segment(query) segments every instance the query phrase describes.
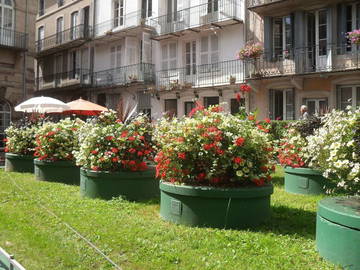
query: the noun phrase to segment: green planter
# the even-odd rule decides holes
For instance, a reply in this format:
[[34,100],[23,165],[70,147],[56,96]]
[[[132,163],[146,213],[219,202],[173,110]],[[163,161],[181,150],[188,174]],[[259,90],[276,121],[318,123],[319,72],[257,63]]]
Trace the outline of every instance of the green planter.
[[33,173],[34,171],[34,162],[33,164],[34,157],[32,156],[26,155],[22,155],[11,153],[6,153],[5,156],[5,171],[10,172],[22,172]]
[[314,195],[325,194],[326,186],[330,183],[327,179],[323,177],[321,172],[319,171],[307,168],[299,168],[285,167],[285,190],[289,193],[307,195]]
[[80,192],[82,196],[92,198],[111,199],[114,197],[122,196],[128,200],[135,201],[148,200],[159,196],[159,181],[155,179],[155,172],[154,168],[150,168],[149,170],[141,172],[131,172],[127,171],[121,172],[103,172],[87,170],[82,168],[80,173],[81,175]]
[[356,270],[360,270],[360,197],[334,197],[324,199],[319,202],[318,206],[316,230],[316,241],[317,249],[322,257],[329,261],[341,266],[346,269]]
[[270,197],[273,192],[273,185],[268,185],[263,187],[233,188],[226,189],[210,187],[199,187],[175,185],[168,183],[160,182],[161,197],[160,210],[160,214],[163,219],[172,222],[189,226],[204,227],[227,228],[242,228],[251,227],[257,225],[270,217]]
[[34,159],[34,165],[35,175],[37,180],[53,182],[58,182],[68,184],[72,184],[79,185],[80,181],[80,168],[76,166],[73,162],[67,161],[57,161],[53,162],[49,161],[41,161],[37,159]]

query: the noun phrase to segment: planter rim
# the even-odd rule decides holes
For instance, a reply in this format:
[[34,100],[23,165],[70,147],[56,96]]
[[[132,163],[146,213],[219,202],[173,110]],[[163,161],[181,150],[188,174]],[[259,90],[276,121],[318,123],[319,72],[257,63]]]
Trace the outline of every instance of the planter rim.
[[5,157],[9,159],[27,159],[31,160],[34,159],[34,156],[30,155],[25,155],[13,153],[5,153]]
[[[356,230],[360,230],[360,196],[342,196],[340,197],[334,197],[326,198],[322,200],[318,203],[318,212],[317,210],[318,215],[327,220],[331,222],[351,228]],[[350,200],[357,200],[355,203]]]
[[261,187],[255,187],[233,188],[223,188],[203,186],[174,185],[166,182],[160,181],[160,190],[166,192],[186,196],[198,197],[217,198],[251,198],[262,197],[270,195],[273,193],[273,185],[269,184]]
[[144,180],[138,177],[141,176],[146,176],[150,175],[155,174],[155,167],[153,166],[149,166],[148,170],[142,171],[138,171],[134,172],[130,171],[113,171],[115,172],[109,171],[95,171],[81,167],[80,169],[80,173],[81,175],[88,176],[92,178],[109,178],[120,177],[119,181],[125,174],[127,179],[132,178],[128,175],[134,176],[133,180]]
[[66,167],[72,167],[76,166],[75,162],[69,161],[50,161],[44,160],[34,159],[34,163],[35,165],[48,166]]
[[309,168],[293,168],[289,166],[285,166],[284,169],[284,171],[288,173],[301,174],[319,175],[322,175],[322,172],[318,170]]

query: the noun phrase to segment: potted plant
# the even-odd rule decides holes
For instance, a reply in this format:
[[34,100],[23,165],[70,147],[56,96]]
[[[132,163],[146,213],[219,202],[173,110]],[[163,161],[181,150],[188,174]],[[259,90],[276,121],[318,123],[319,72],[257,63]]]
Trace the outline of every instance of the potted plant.
[[347,33],[347,37],[350,41],[351,43],[356,45],[360,45],[360,29],[356,29],[352,31]]
[[37,180],[53,181],[71,184],[79,184],[80,176],[79,167],[76,166],[73,153],[79,146],[78,131],[83,123],[80,119],[72,120],[68,118],[55,123],[53,122],[47,122],[40,128],[38,130],[36,134],[36,142],[35,155],[36,159],[34,159],[35,175]]
[[41,123],[40,121],[33,117],[30,118],[26,118],[11,126],[5,130],[6,136],[7,138],[3,140],[6,142],[5,153],[5,171],[14,172],[25,172],[34,173],[34,165],[33,163],[35,147],[35,134]]
[[169,88],[169,91],[172,91],[179,90],[180,86],[179,82],[178,80],[174,80],[170,82],[169,86],[168,90]]
[[153,159],[153,144],[151,138],[152,130],[152,126],[149,120],[146,116],[140,115],[132,120],[123,121],[118,119],[114,111],[110,111],[102,113],[96,122],[89,122],[82,128],[80,137],[82,142],[79,150],[75,154],[78,166],[81,166],[81,181],[80,188],[82,196],[93,198],[110,199],[114,197],[122,196],[129,200],[147,200],[158,196],[159,192],[158,183],[155,179],[155,168],[146,164]]
[[236,83],[236,77],[231,75],[230,74],[229,82],[232,86],[233,85]]
[[251,60],[255,59],[259,57],[264,53],[264,49],[261,43],[247,43],[244,48],[239,51],[237,55],[239,60]]
[[273,192],[270,175],[274,168],[270,163],[271,147],[267,134],[258,129],[253,123],[228,114],[223,114],[220,106],[214,106],[207,109],[198,104],[190,114],[191,118],[174,118],[170,120],[163,119],[158,123],[155,136],[159,149],[158,153],[155,159],[156,163],[157,177],[161,179],[160,185],[161,195],[160,214],[163,219],[176,223],[192,226],[226,228],[240,228],[253,226],[258,224],[270,217],[270,196]]
[[129,75],[128,77],[131,82],[133,83],[138,82],[138,78],[137,75]]
[[[286,134],[280,142],[278,149],[278,160],[285,168],[285,190],[290,193],[308,195],[324,194],[326,191],[331,186],[329,181],[324,178],[316,160],[311,158],[310,151],[312,151],[309,146],[309,138],[313,135],[315,131],[321,127],[322,123],[320,118],[312,117],[311,119],[290,124]],[[320,145],[313,145],[315,151],[320,151]]]

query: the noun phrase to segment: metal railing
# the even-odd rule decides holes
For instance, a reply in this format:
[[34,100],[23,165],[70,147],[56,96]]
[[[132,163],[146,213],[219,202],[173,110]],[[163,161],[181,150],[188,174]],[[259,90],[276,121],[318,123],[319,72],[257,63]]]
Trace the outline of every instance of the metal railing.
[[171,13],[151,19],[149,24],[156,29],[157,35],[164,35],[184,30],[214,23],[228,20],[232,19],[241,20],[241,5],[242,1],[230,0],[212,0],[207,3],[191,7]]
[[99,23],[94,26],[94,36],[96,37],[101,36],[106,34],[123,30],[133,27],[137,27],[138,26],[147,24],[147,19],[142,18],[142,16],[141,11],[137,11],[135,12],[129,13],[107,21]]
[[25,268],[18,262],[14,259],[14,256],[8,254],[6,251],[1,248],[0,249],[0,269],[4,269],[19,270],[25,270]]
[[286,0],[250,0],[249,8],[250,6],[250,8],[260,6],[266,5],[278,2],[283,2]]
[[156,72],[156,86],[161,90],[174,90],[175,88],[179,89],[193,87],[208,87],[217,86],[240,83],[244,83],[244,63],[240,60],[229,60],[231,61],[226,61],[209,64],[197,65],[190,65],[182,68],[178,68],[159,71]]
[[20,49],[26,49],[27,47],[27,35],[24,33],[18,32],[11,29],[3,28],[0,27],[0,46],[15,48]]
[[36,41],[36,46],[37,52],[45,51],[45,50],[49,49],[68,43],[72,41],[83,39],[88,39],[92,37],[92,27],[87,25],[81,24],[55,34],[47,37],[43,39],[39,40]]
[[342,45],[326,44],[322,46],[315,46],[299,48],[292,48],[288,50],[278,52],[276,55],[267,53],[264,54],[259,58],[246,61],[247,71],[246,78],[266,77],[312,73],[321,72],[325,72],[348,71],[360,69],[360,46],[348,44]]
[[154,74],[154,64],[139,63],[141,64],[135,64],[106,70],[95,72],[93,74],[93,86],[96,87],[118,85],[122,85],[139,82],[152,83],[155,81]]
[[75,69],[70,71],[59,73],[55,73],[36,78],[37,88],[37,90],[42,90],[55,88],[71,86],[76,85],[91,85],[91,74],[89,69]]

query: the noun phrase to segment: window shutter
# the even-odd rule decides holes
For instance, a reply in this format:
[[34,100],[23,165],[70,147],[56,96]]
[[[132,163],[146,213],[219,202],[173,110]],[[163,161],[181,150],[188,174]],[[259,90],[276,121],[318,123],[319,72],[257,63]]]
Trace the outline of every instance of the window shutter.
[[200,61],[200,64],[203,65],[204,65],[209,63],[208,58],[209,60],[209,37],[202,37],[201,40]]
[[286,120],[295,120],[295,89],[288,89],[290,90],[286,90],[285,96],[286,108]]
[[143,40],[142,44],[143,48],[142,49],[142,55],[143,57],[142,62],[145,63],[150,63],[152,62],[151,55],[151,45],[150,34],[146,33],[143,33]]
[[121,61],[122,61],[121,53],[122,47],[123,46],[119,45],[116,48],[116,67],[121,67],[122,63]]
[[272,59],[273,47],[273,18],[271,17],[266,16],[264,19],[264,42],[265,56],[268,61],[269,61]]
[[346,5],[344,4],[338,4],[337,7],[337,45],[339,48],[338,54],[344,54],[346,50],[345,46],[347,42],[346,35]]
[[211,60],[210,58],[211,63],[218,63],[219,61],[219,51],[218,40],[218,36],[214,35],[213,34],[210,38],[211,44],[210,43],[211,49]]
[[116,54],[116,49],[115,47],[111,47],[110,57],[110,61],[111,67],[113,70],[116,66],[115,60],[116,58],[115,52]]
[[168,68],[168,47],[167,45],[163,45],[161,48],[162,59],[162,63],[161,68],[163,70],[167,70]]
[[169,46],[169,68],[172,69],[176,69],[177,65],[177,48],[176,43],[170,43]]
[[274,117],[274,112],[275,98],[274,91],[275,90],[271,89],[269,91],[269,118],[273,120],[275,120]]

